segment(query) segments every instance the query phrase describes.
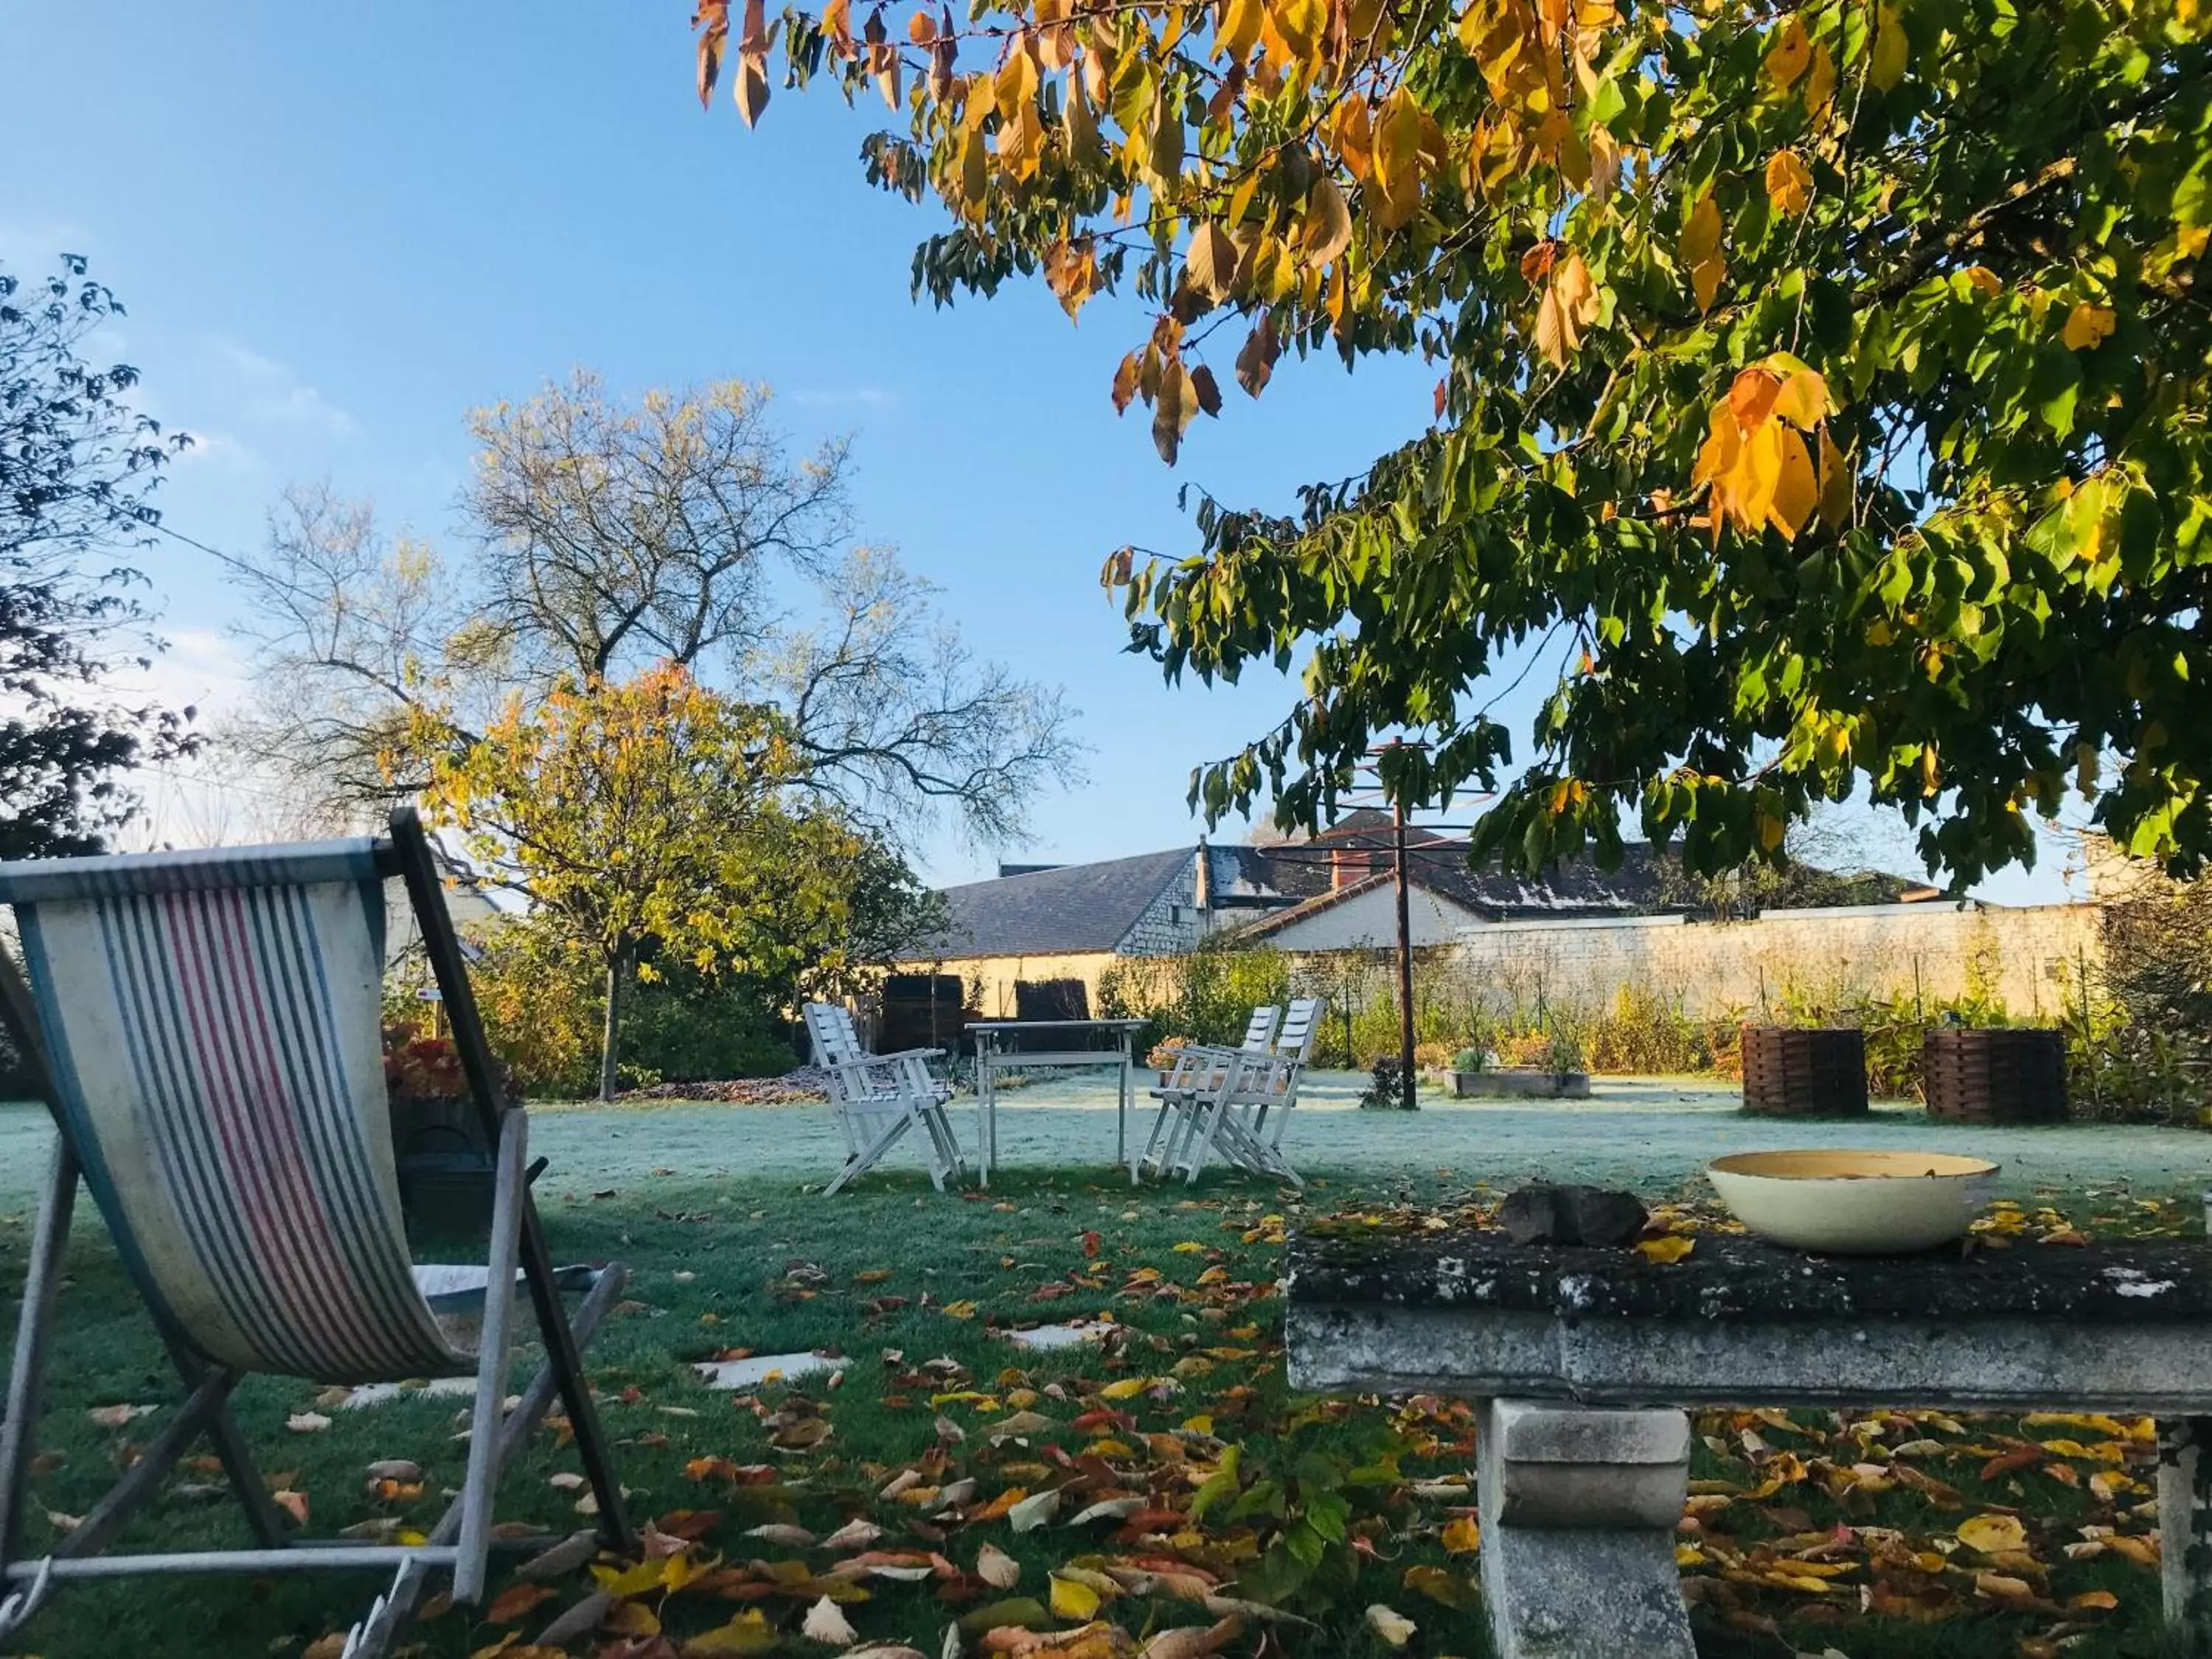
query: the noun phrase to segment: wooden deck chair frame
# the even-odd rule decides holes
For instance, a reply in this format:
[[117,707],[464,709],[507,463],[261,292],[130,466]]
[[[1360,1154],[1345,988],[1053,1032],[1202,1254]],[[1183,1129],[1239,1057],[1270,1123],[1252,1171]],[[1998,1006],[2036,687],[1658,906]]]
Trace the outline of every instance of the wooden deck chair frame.
[[[106,1163],[129,1133],[91,1134],[82,1099],[57,1071],[40,1006],[37,952],[28,981],[0,951],[0,1015],[55,1117],[58,1135],[33,1235],[0,1443],[0,1646],[35,1613],[50,1592],[70,1580],[155,1574],[390,1569],[393,1582],[349,1636],[345,1652],[360,1659],[386,1652],[414,1612],[433,1573],[450,1572],[455,1601],[480,1599],[488,1574],[493,1494],[501,1469],[522,1447],[557,1396],[564,1406],[608,1547],[633,1553],[636,1541],[578,1353],[622,1294],[623,1267],[555,1273],[526,1176],[527,1117],[504,1099],[427,836],[412,807],[393,813],[388,836],[374,840],[0,866],[0,899],[14,899],[20,923],[43,904],[87,899],[233,906],[230,915],[276,915],[272,890],[288,891],[303,906],[310,886],[353,879],[380,953],[382,881],[402,878],[496,1170],[490,1250],[483,1269],[428,1270],[467,1299],[466,1279],[481,1285],[481,1321],[471,1356],[448,1336],[449,1374],[477,1376],[466,1472],[461,1492],[420,1546],[364,1545],[298,1540],[270,1497],[228,1401],[248,1369],[287,1373],[288,1366],[244,1364],[210,1352],[210,1325],[196,1331],[168,1307],[141,1253]],[[79,1182],[93,1194],[180,1378],[185,1397],[138,1460],[43,1559],[26,1559],[23,1523],[45,1365]],[[209,1442],[246,1516],[256,1547],[230,1551],[112,1555],[105,1550],[186,1451],[202,1437]],[[514,1411],[504,1410],[517,1284],[526,1289],[547,1357]],[[434,1322],[448,1301],[436,1282],[410,1268],[416,1303]],[[241,1041],[232,1052],[240,1066],[256,1057],[272,1066],[284,1040],[272,1017],[258,1054]],[[362,1211],[397,1231],[397,1192],[369,1191]],[[310,1381],[402,1381],[426,1371],[372,1378],[356,1364]],[[155,1115],[149,1092],[120,1109],[136,1125]],[[386,1121],[372,1107],[361,1120],[367,1145]],[[330,1239],[337,1250],[386,1249],[337,1236]],[[572,1319],[563,1290],[589,1290]],[[73,1079],[76,1062],[64,1045],[62,1063]],[[532,1540],[501,1539],[500,1547],[529,1547]]]
[[1319,1030],[1326,1006],[1325,998],[1294,998],[1288,1006],[1270,1054],[1243,1059],[1224,1086],[1200,1102],[1175,1170],[1194,1182],[1210,1155],[1215,1155],[1249,1173],[1279,1180],[1302,1189],[1304,1180],[1281,1153],[1280,1144]]
[[846,1162],[822,1194],[830,1197],[873,1167],[908,1130],[920,1127],[933,1186],[943,1192],[947,1176],[964,1180],[965,1164],[945,1106],[952,1089],[929,1073],[927,1061],[942,1056],[944,1050],[923,1048],[872,1054],[860,1044],[849,1010],[837,1004],[807,1003],[803,1011],[816,1061],[829,1073],[831,1109],[847,1150]]
[[1159,1176],[1175,1164],[1200,1116],[1202,1101],[1227,1085],[1237,1057],[1270,1054],[1282,1010],[1265,1004],[1253,1007],[1243,1037],[1235,1048],[1187,1042],[1176,1051],[1176,1061],[1163,1085],[1151,1092],[1160,1103],[1139,1165],[1139,1170]]

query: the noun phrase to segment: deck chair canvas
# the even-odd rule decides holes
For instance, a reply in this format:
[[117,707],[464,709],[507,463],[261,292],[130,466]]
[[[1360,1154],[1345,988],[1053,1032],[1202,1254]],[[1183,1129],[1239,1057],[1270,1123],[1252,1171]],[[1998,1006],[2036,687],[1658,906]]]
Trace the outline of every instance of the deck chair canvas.
[[1265,1055],[1271,1052],[1281,1010],[1268,1004],[1253,1007],[1244,1035],[1234,1048],[1188,1042],[1176,1051],[1175,1063],[1160,1087],[1151,1091],[1160,1103],[1138,1168],[1157,1176],[1164,1173],[1180,1152],[1200,1114],[1201,1103],[1226,1085],[1239,1056]]
[[[436,1575],[450,1575],[455,1601],[474,1601],[485,1588],[497,1475],[559,1395],[611,1547],[635,1547],[577,1351],[621,1294],[623,1268],[553,1273],[525,1176],[527,1120],[501,1092],[424,832],[411,809],[399,811],[386,837],[275,847],[0,864],[0,901],[14,905],[28,981],[0,951],[0,1013],[53,1110],[59,1135],[33,1236],[0,1442],[0,1645],[69,1580],[138,1573],[390,1570],[392,1583],[349,1638],[349,1655],[385,1652]],[[298,1540],[271,1502],[228,1401],[247,1372],[338,1384],[475,1376],[474,1413],[462,1492],[421,1546]],[[78,1183],[89,1192],[179,1374],[185,1398],[137,1462],[44,1557],[29,1558],[23,1525],[45,1360]],[[403,878],[497,1166],[490,1247],[483,1267],[428,1267],[413,1262],[402,1225],[380,1046],[385,880]],[[254,1544],[223,1553],[107,1554],[106,1548],[192,1445],[204,1438],[222,1465]],[[504,1411],[517,1287],[526,1290],[548,1358],[514,1412]],[[589,1291],[571,1320],[562,1291]]]
[[1243,1170],[1303,1188],[1304,1180],[1281,1153],[1281,1142],[1319,1031],[1325,1000],[1316,997],[1293,999],[1286,1008],[1270,1054],[1242,1058],[1223,1086],[1196,1101],[1190,1129],[1173,1167],[1193,1182],[1210,1156],[1218,1156]]
[[874,1166],[908,1131],[919,1127],[933,1187],[943,1192],[946,1176],[964,1177],[965,1168],[945,1108],[953,1087],[932,1075],[927,1063],[944,1051],[916,1048],[876,1055],[860,1044],[849,1010],[834,1004],[808,1003],[803,1011],[817,1064],[827,1071],[831,1109],[847,1150],[845,1164],[823,1193],[829,1197]]

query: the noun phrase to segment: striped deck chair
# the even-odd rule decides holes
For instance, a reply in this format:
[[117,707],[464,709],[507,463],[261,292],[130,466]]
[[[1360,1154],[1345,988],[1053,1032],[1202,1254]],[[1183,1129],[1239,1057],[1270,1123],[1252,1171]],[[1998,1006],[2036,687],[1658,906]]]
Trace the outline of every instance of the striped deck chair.
[[1280,1143],[1320,1030],[1324,998],[1294,998],[1288,1005],[1270,1054],[1242,1059],[1224,1087],[1200,1098],[1192,1129],[1174,1166],[1188,1182],[1195,1180],[1209,1155],[1218,1156],[1240,1169],[1302,1188],[1305,1182],[1281,1153]]
[[1234,1048],[1188,1042],[1176,1052],[1176,1063],[1160,1087],[1150,1092],[1161,1103],[1138,1167],[1156,1176],[1164,1173],[1194,1127],[1200,1101],[1227,1085],[1231,1070],[1238,1057],[1270,1054],[1281,1011],[1272,1005],[1260,1005],[1252,1009],[1244,1036]]
[[[427,838],[412,809],[399,811],[388,837],[272,847],[0,864],[0,901],[14,905],[28,982],[0,951],[0,1012],[53,1109],[59,1133],[32,1244],[0,1449],[0,1647],[64,1581],[143,1573],[349,1569],[392,1571],[392,1586],[349,1636],[349,1655],[382,1653],[412,1613],[432,1573],[450,1573],[454,1600],[472,1602],[485,1589],[495,1479],[559,1395],[611,1547],[635,1543],[577,1352],[621,1293],[623,1269],[552,1271],[525,1176],[527,1119],[501,1094]],[[289,1535],[228,1405],[233,1388],[248,1372],[347,1384],[474,1375],[475,1407],[462,1494],[418,1547],[317,1543]],[[88,1190],[181,1377],[185,1397],[136,1463],[43,1559],[27,1559],[22,1524],[36,1436],[42,1370],[78,1182]],[[402,1225],[380,1043],[386,879],[404,879],[497,1166],[489,1250],[483,1267],[422,1267],[412,1261]],[[221,1553],[109,1555],[105,1549],[193,1443],[210,1441],[252,1529],[256,1547]],[[515,1411],[504,1412],[517,1285],[526,1287],[548,1358]],[[572,1322],[562,1291],[589,1291]]]
[[927,1061],[943,1054],[939,1049],[913,1049],[875,1055],[861,1046],[849,1011],[842,1006],[816,1002],[805,1005],[804,1015],[817,1064],[828,1071],[831,1108],[848,1152],[843,1167],[823,1191],[830,1197],[874,1165],[903,1134],[919,1125],[933,1187],[942,1192],[946,1176],[964,1177],[964,1164],[945,1107],[953,1086],[930,1073]]

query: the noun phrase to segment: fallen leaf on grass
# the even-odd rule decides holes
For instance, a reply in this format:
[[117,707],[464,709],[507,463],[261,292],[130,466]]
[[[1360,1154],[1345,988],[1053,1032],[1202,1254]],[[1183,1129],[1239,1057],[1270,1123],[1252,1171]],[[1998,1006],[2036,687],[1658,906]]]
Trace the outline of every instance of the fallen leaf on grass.
[[1691,1254],[1695,1246],[1695,1238],[1678,1234],[1670,1235],[1639,1241],[1632,1248],[1648,1261],[1662,1265],[1678,1262]]
[[556,1592],[545,1585],[526,1582],[512,1584],[494,1599],[486,1609],[484,1617],[493,1623],[511,1623],[522,1618],[543,1602],[554,1597]]
[[975,1571],[978,1577],[995,1589],[1010,1589],[1018,1582],[1021,1571],[1019,1562],[987,1541],[978,1553]]
[[2024,1551],[2027,1543],[2027,1530],[2016,1516],[1997,1514],[1982,1514],[1963,1522],[1956,1528],[1955,1535],[1967,1547],[1986,1555]]
[[289,1431],[298,1433],[316,1433],[326,1431],[331,1426],[331,1419],[327,1416],[313,1411],[290,1415],[287,1419],[286,1427]]
[[837,1648],[848,1648],[858,1639],[858,1634],[835,1602],[826,1595],[811,1607],[802,1625],[802,1634],[809,1639]]
[[1401,1581],[1405,1588],[1424,1595],[1450,1609],[1463,1610],[1474,1605],[1477,1599],[1474,1588],[1466,1580],[1436,1565],[1416,1565],[1406,1568]]
[[1371,1631],[1392,1649],[1404,1648],[1418,1630],[1418,1626],[1384,1604],[1372,1604],[1366,1609],[1365,1621]]
[[1013,1532],[1019,1534],[1028,1532],[1043,1525],[1055,1516],[1061,1502],[1059,1489],[1048,1489],[1022,1499],[1011,1506],[1006,1514]]
[[688,1638],[683,1650],[688,1659],[726,1659],[731,1656],[762,1655],[775,1650],[781,1638],[760,1610],[754,1608],[744,1611],[727,1623]]
[[1446,1553],[1455,1554],[1471,1553],[1479,1550],[1480,1540],[1480,1528],[1478,1522],[1472,1516],[1460,1516],[1448,1523],[1443,1530],[1442,1541]]
[[158,1408],[151,1405],[118,1404],[94,1408],[88,1413],[88,1419],[96,1425],[106,1428],[124,1427],[135,1419],[150,1413]]

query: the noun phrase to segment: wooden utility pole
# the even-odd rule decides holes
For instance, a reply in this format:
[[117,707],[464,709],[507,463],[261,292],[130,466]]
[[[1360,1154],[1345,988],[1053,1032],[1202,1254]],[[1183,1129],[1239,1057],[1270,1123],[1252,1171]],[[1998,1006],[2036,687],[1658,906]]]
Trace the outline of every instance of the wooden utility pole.
[[1410,1110],[1416,1109],[1415,1037],[1409,908],[1409,891],[1407,842],[1407,812],[1402,796],[1395,801],[1393,836],[1397,939],[1397,981],[1401,1019],[1401,1058],[1404,1108]]

